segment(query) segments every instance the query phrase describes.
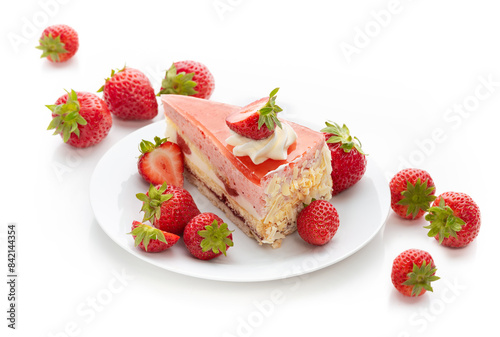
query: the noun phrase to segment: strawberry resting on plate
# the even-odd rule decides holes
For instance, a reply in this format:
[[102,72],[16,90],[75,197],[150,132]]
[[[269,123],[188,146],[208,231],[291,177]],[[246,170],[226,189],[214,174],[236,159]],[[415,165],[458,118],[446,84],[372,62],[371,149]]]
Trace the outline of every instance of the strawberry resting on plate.
[[143,250],[149,252],[160,252],[165,250],[169,248],[174,245],[181,238],[177,235],[163,231],[153,227],[149,226],[138,221],[133,221],[132,230],[129,234],[131,234],[135,241],[135,247],[139,246]]
[[339,225],[339,217],[337,211],[331,203],[325,200],[314,200],[299,213],[297,220],[297,230],[301,238],[307,242],[314,245],[323,245],[329,242],[337,232]]
[[184,166],[183,155],[180,147],[176,144],[171,142],[166,138],[160,139],[162,138],[156,136],[154,139],[154,145],[151,141],[142,140],[139,146],[141,154],[138,161],[138,170],[141,176],[148,182],[154,185],[160,185],[166,182],[167,184],[179,187],[183,187],[184,178],[183,176]]
[[185,189],[164,183],[160,186],[151,184],[147,194],[139,193],[135,196],[143,203],[141,210],[144,214],[143,222],[149,220],[158,229],[178,235],[182,235],[184,228],[191,219],[200,213],[190,193]]
[[331,154],[332,173],[331,173],[333,184],[332,191],[332,195],[336,195],[341,192],[351,187],[361,179],[365,173],[367,164],[366,156],[361,147],[361,143],[357,137],[352,137],[349,130],[345,124],[341,127],[336,123],[325,122],[326,127],[321,130],[323,133]]
[[183,234],[184,242],[190,253],[195,257],[202,260],[209,260],[226,253],[229,247],[233,246],[232,236],[232,232],[220,217],[212,213],[206,212],[208,213],[202,213],[192,218],[185,228]]

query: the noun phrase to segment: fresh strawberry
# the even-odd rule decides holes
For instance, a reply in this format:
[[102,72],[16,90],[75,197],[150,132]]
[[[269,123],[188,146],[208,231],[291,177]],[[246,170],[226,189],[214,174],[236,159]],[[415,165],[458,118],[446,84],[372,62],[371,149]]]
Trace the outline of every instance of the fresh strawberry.
[[339,225],[339,217],[337,211],[330,202],[323,200],[314,200],[299,213],[297,220],[297,230],[301,238],[307,242],[314,245],[323,245],[329,242],[337,232]]
[[[229,115],[226,119],[226,123],[231,130],[245,137],[257,140],[264,139],[270,136],[274,133],[275,126],[277,125],[281,128],[282,126],[277,117],[277,113],[283,111],[279,106],[275,104],[276,96],[279,88],[275,88],[270,94],[269,97],[265,97],[251,103]],[[262,127],[265,123],[266,127]]]
[[155,186],[151,184],[149,190],[146,194],[140,192],[135,196],[144,203],[141,209],[144,213],[143,222],[149,220],[157,228],[164,231],[178,235],[182,235],[184,228],[191,219],[200,213],[190,193],[182,188],[165,183]]
[[440,244],[449,247],[462,247],[466,246],[474,240],[478,235],[481,223],[480,209],[470,196],[464,193],[456,192],[445,192],[437,198],[429,209],[425,219],[431,223],[424,228],[429,229],[428,236],[436,238]]
[[357,137],[352,137],[349,130],[345,124],[341,127],[336,123],[325,122],[326,127],[321,130],[324,134],[326,141],[331,153],[331,157],[332,171],[331,175],[333,182],[332,195],[336,195],[357,183],[363,176],[366,170],[367,163],[366,156],[361,147],[361,143]]
[[62,25],[55,25],[47,27],[43,32],[39,41],[40,45],[35,48],[39,49],[43,51],[41,58],[45,57],[52,62],[65,62],[75,55],[79,47],[79,41],[77,32],[72,28],[66,25],[60,24]]
[[439,276],[435,276],[436,270],[434,261],[429,253],[425,251],[416,249],[410,249],[403,252],[396,257],[393,262],[391,277],[393,285],[402,294],[406,296],[421,296],[427,291],[432,291],[431,282],[438,280]]
[[424,170],[412,168],[408,168],[400,171],[392,178],[389,185],[391,194],[391,207],[395,213],[404,218],[409,219],[416,219],[422,217],[428,209],[433,200],[435,200],[435,185],[429,173]]
[[59,133],[64,141],[73,146],[81,148],[88,147],[96,144],[103,140],[107,135],[112,125],[112,117],[105,102],[95,94],[86,92],[78,92],[72,91],[62,96],[56,101],[54,105],[46,105],[52,112],[52,120],[47,129],[50,130],[55,129],[54,135]]
[[185,228],[183,236],[185,244],[191,254],[195,257],[202,260],[209,260],[221,255],[222,254],[226,255],[227,249],[233,246],[232,235],[232,231],[228,230],[228,226],[221,218],[214,214],[206,212],[208,213],[202,213],[191,219],[191,220]]
[[177,235],[160,230],[137,221],[133,221],[132,230],[129,234],[131,234],[135,241],[135,247],[139,246],[143,250],[149,252],[160,252],[165,250],[169,248],[174,245],[181,238]]
[[155,144],[149,141],[144,140],[140,143],[139,148],[142,153],[138,161],[138,170],[141,176],[148,182],[154,185],[160,185],[166,182],[167,184],[179,187],[183,187],[183,177],[184,165],[182,152],[180,148],[177,144],[168,141],[167,138],[154,137]]
[[104,85],[97,92],[103,92],[103,98],[106,102],[112,114],[124,120],[148,120],[154,118],[158,113],[158,105],[154,91],[148,78],[139,70],[127,67],[117,71],[112,70],[110,78],[107,78]]
[[189,61],[180,61],[173,63],[171,67],[167,70],[165,78],[162,82],[162,87],[157,95],[166,94],[170,94],[187,95],[199,98],[206,99],[210,98],[215,88],[214,77],[205,65],[199,62],[187,60]]

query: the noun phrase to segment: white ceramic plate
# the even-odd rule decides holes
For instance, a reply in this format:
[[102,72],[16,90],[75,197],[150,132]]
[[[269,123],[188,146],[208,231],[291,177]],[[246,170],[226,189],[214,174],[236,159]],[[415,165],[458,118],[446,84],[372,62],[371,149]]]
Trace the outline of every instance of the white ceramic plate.
[[[390,200],[388,184],[376,163],[369,156],[367,170],[364,177],[355,186],[335,197],[331,201],[339,213],[340,226],[334,238],[326,245],[318,247],[307,244],[295,233],[286,238],[278,250],[265,246],[259,246],[257,242],[243,234],[234,224],[228,222],[229,227],[235,230],[233,234],[234,247],[230,248],[226,257],[222,256],[209,261],[203,261],[192,258],[181,240],[169,250],[159,253],[147,253],[134,246],[132,236],[125,234],[131,231],[132,220],[142,220],[141,202],[135,197],[136,193],[147,191],[149,185],[139,176],[137,169],[138,145],[142,139],[152,140],[154,136],[163,136],[165,131],[165,121],[161,121],[142,128],[130,134],[113,146],[102,158],[97,165],[91,179],[90,188],[90,200],[97,221],[110,238],[128,252],[147,262],[170,271],[195,277],[216,280],[242,282],[250,282],[280,279],[300,275],[324,268],[342,260],[353,254],[367,244],[383,226],[389,212]],[[186,182],[185,187],[192,195],[201,212],[212,212],[227,220],[223,212],[214,206],[192,185]],[[321,126],[308,125],[319,131]]]

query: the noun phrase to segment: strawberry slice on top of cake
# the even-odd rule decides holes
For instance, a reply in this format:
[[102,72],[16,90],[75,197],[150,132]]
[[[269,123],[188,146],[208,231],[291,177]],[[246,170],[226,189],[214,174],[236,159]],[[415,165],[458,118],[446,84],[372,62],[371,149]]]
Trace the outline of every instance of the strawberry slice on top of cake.
[[225,212],[226,216],[246,234],[256,239],[259,244],[268,244],[275,248],[280,247],[283,238],[296,230],[298,212],[313,199],[321,199],[328,200],[332,197],[331,156],[322,134],[301,125],[279,118],[278,113],[283,110],[276,104],[277,87],[270,95],[243,107],[186,96],[169,94],[161,96],[165,112],[167,126],[166,135],[170,141],[177,143],[183,152],[186,178],[192,183],[215,205]]

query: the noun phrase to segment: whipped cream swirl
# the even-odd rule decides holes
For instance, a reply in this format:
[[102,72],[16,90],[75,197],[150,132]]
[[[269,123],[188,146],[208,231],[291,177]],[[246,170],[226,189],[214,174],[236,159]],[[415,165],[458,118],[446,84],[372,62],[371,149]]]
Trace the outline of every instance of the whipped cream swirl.
[[232,131],[231,132],[232,135],[226,139],[226,143],[233,146],[233,154],[236,156],[249,156],[254,164],[259,165],[268,159],[281,160],[285,160],[287,157],[287,150],[296,140],[297,136],[292,127],[286,123],[282,122],[282,128],[277,126],[274,132],[270,137],[260,140],[254,140],[240,135]]

